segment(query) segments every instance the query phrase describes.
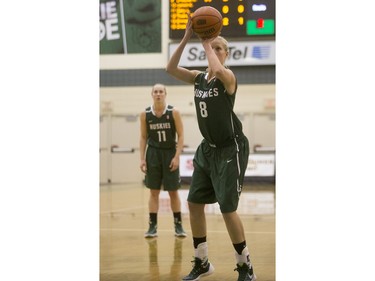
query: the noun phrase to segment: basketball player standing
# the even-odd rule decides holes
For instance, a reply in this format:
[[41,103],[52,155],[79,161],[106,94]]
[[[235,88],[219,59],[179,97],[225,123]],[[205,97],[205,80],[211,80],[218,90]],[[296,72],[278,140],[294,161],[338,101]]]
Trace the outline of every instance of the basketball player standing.
[[[152,89],[151,95],[153,99],[153,104],[140,114],[140,127],[141,131],[140,142],[140,168],[145,174],[145,186],[150,189],[149,206],[149,228],[145,235],[146,238],[157,237],[157,217],[159,206],[159,197],[162,186],[169,194],[174,220],[175,236],[180,237],[187,237],[182,225],[181,214],[181,203],[178,191],[180,187],[179,162],[179,157],[183,148],[184,137],[182,120],[179,111],[166,103],[166,96],[167,94],[165,86],[161,84],[155,84]],[[178,137],[176,142],[176,133]]]
[[184,36],[168,63],[166,69],[169,74],[182,81],[194,85],[194,98],[199,128],[204,139],[198,147],[194,157],[194,169],[188,199],[191,227],[195,252],[194,266],[190,273],[181,280],[188,281],[196,281],[201,277],[212,273],[214,269],[208,259],[207,230],[204,208],[206,204],[218,202],[228,232],[235,251],[235,255],[237,264],[235,270],[239,272],[238,281],[255,281],[256,279],[250,259],[249,250],[246,243],[244,230],[242,222],[236,211],[241,193],[245,170],[247,166],[249,151],[249,143],[242,131],[242,124],[233,111],[237,88],[237,81],[233,72],[223,65],[228,55],[228,48],[227,41],[221,37],[201,40],[208,62],[208,67],[206,71],[191,70],[178,66],[183,50],[193,33],[191,20],[189,16]]

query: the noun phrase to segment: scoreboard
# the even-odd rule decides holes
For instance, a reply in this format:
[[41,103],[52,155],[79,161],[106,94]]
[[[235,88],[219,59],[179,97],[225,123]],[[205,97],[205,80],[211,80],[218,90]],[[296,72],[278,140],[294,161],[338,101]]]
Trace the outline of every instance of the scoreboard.
[[247,38],[251,37],[256,38],[267,36],[275,37],[275,0],[170,0],[169,11],[169,39],[180,39],[183,37],[187,21],[188,21],[188,13],[192,13],[197,9],[203,6],[211,6],[217,9],[223,16],[223,27],[221,33],[222,36],[230,38]]

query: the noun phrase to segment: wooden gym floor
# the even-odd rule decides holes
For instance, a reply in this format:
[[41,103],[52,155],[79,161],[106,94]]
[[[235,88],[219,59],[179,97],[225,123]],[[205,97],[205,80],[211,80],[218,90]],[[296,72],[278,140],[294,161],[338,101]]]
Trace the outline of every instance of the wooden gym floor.
[[[169,199],[166,192],[162,192],[160,198],[160,207],[158,217],[158,238],[145,239],[144,234],[148,225],[148,201],[149,191],[140,184],[131,184],[100,185],[100,281],[177,281],[190,272],[194,253],[193,248],[186,201],[187,191],[187,185],[180,190],[182,205],[183,226],[188,235],[186,238],[175,238],[174,233],[172,212],[169,207]],[[258,281],[275,281],[275,194],[274,184],[251,184],[244,188],[238,210],[244,225],[247,243],[250,251],[252,261]],[[222,281],[237,280],[238,274],[235,270],[235,262],[234,251],[222,217],[216,205],[207,205],[207,217],[209,258],[215,268],[215,272],[209,276],[200,278],[205,281]]]

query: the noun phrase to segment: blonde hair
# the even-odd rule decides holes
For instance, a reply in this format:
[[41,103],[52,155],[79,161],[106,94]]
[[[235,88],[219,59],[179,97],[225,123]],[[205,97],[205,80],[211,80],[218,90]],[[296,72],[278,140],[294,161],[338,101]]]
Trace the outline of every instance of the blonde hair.
[[160,83],[157,83],[153,85],[151,92],[152,95],[155,88],[155,87],[159,86],[157,87],[163,87],[164,89],[165,94],[167,95],[166,85],[165,87],[165,85]]
[[[228,59],[229,53],[228,41],[223,37],[221,36],[219,36],[214,39],[215,41],[218,40],[220,45],[222,45],[224,49],[227,53],[226,61]],[[224,67],[229,68],[224,62]]]
[[220,42],[224,47],[225,51],[229,52],[227,51],[229,51],[228,45],[228,42],[224,37],[220,36],[219,36],[214,40],[219,40]]

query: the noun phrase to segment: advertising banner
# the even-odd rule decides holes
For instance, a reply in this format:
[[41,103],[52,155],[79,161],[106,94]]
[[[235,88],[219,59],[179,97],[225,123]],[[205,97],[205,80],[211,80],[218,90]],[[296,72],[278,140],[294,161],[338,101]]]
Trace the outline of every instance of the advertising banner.
[[[255,176],[259,176],[270,177],[275,176],[275,154],[250,154],[247,168],[245,172],[245,177]],[[180,157],[180,177],[191,177],[194,169],[193,164],[193,160],[194,154],[181,154]]]
[[275,155],[273,154],[250,154],[247,168],[245,172],[245,177],[250,176],[263,176],[268,177],[275,176]]
[[193,164],[193,160],[194,154],[181,154],[180,157],[180,176],[183,177],[191,177],[194,169]]
[[[232,41],[228,43],[229,47],[229,56],[227,59],[225,64],[229,66],[256,65],[275,65],[275,41],[251,41],[247,42],[241,41]],[[207,66],[208,63],[201,43],[197,42],[198,43],[188,43],[182,54],[179,65],[184,67]],[[169,57],[173,54],[179,43],[171,43],[169,46]]]

